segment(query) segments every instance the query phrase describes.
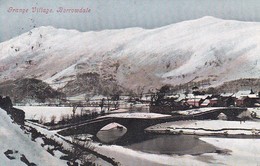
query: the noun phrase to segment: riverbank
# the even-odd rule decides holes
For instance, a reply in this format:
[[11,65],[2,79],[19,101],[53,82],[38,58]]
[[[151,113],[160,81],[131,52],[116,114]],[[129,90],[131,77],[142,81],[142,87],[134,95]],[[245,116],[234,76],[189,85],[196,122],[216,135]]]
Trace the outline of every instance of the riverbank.
[[145,132],[153,133],[170,134],[177,135],[181,134],[188,135],[209,136],[213,136],[239,138],[260,138],[260,123],[257,121],[236,121],[214,120],[190,120],[188,121],[178,121],[158,124],[147,128],[146,127]]

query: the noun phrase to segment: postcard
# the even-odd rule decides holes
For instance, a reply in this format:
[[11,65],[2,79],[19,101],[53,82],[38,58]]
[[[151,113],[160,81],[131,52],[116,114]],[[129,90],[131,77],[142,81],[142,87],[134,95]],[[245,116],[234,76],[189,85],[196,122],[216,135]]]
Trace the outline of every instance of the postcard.
[[0,0],[0,166],[84,166],[93,165],[115,166],[199,165],[260,165],[260,76],[260,2],[256,0],[134,0],[12,0]]

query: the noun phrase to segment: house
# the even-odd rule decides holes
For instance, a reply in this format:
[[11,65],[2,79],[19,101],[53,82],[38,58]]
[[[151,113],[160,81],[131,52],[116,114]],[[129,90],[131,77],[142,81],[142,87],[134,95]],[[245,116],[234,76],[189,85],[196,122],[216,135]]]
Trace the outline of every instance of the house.
[[222,95],[221,93],[219,97],[218,95],[218,101],[216,105],[219,106],[226,107],[233,106],[235,105],[236,97],[234,95],[236,94],[232,93],[222,93]]
[[235,106],[242,107],[254,107],[259,105],[260,101],[259,95],[255,94],[252,89],[250,90],[244,91],[240,91],[235,94],[237,98],[235,104],[237,105]]
[[244,106],[244,98],[246,97],[238,97],[236,100],[235,106],[236,105],[237,107],[241,107]]
[[[197,107],[204,107],[208,106],[208,105],[210,101],[206,99],[212,98],[210,97],[213,96],[209,94],[201,95],[188,94],[185,100],[184,99],[184,103],[190,105],[188,106]],[[205,101],[206,100],[208,101]]]
[[237,98],[236,102],[236,106],[241,107],[253,107],[258,106],[260,102],[260,98],[256,95],[250,95],[246,96],[242,96],[238,98]]
[[223,104],[221,106],[227,107],[232,106],[236,105],[235,104],[236,98],[231,96],[227,97],[222,97],[221,100]]
[[194,107],[200,107],[201,103],[202,104],[204,100],[200,98],[190,98],[186,100],[186,103],[191,106]]
[[209,106],[217,106],[218,102],[218,98],[216,97],[209,99],[210,101]]
[[202,107],[206,107],[210,106],[210,99],[205,99],[201,104],[200,106]]

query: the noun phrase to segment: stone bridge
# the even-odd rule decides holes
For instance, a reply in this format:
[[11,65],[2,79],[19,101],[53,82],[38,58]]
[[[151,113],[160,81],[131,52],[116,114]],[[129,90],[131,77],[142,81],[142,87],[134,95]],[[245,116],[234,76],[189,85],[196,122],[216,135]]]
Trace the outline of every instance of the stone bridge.
[[121,139],[119,140],[125,141],[125,140],[124,138],[128,138],[126,140],[135,140],[140,139],[141,141],[144,130],[144,129],[148,127],[156,124],[168,122],[173,121],[186,120],[190,120],[194,119],[198,120],[211,119],[217,119],[218,115],[221,113],[227,114],[228,120],[237,120],[237,116],[242,112],[248,110],[245,108],[237,108],[233,107],[231,108],[213,108],[207,111],[203,112],[199,112],[194,114],[188,115],[173,115],[168,117],[152,118],[130,118],[108,117],[100,118],[96,119],[87,121],[84,123],[61,129],[58,133],[64,136],[67,136],[77,134],[87,134],[85,133],[91,134],[95,136],[98,131],[103,127],[108,124],[114,122],[118,123],[126,127],[127,128],[127,132],[124,137]]

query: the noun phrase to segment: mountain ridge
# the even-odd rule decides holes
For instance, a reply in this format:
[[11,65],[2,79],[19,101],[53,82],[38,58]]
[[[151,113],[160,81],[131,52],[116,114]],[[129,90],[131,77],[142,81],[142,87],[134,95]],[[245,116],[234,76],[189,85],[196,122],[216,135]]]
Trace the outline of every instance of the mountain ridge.
[[78,75],[86,73],[97,73],[100,77],[101,82],[106,82],[106,85],[110,83],[134,90],[142,88],[146,90],[153,88],[157,88],[165,84],[177,85],[192,82],[207,81],[209,86],[217,86],[225,82],[243,78],[258,78],[260,73],[259,55],[260,33],[260,23],[224,20],[208,16],[195,20],[190,20],[154,29],[133,28],[84,32],[73,30],[57,29],[51,26],[36,28],[30,31],[8,41],[0,43],[0,69],[2,73],[0,77],[1,82],[18,79],[22,77],[30,77],[39,79],[49,83],[54,89],[62,89],[68,82],[75,81]]

